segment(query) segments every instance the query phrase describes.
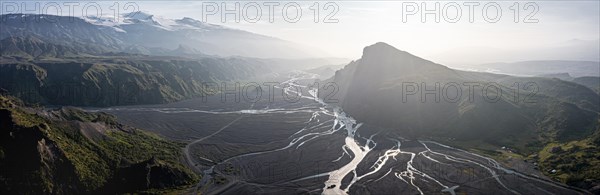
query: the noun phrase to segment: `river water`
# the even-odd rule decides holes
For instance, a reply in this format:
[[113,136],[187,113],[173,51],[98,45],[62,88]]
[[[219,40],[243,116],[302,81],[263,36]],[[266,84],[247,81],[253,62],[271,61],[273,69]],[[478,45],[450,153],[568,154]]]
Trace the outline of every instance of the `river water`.
[[[460,192],[502,194],[575,194],[580,193],[555,182],[549,181],[539,176],[525,174],[503,166],[494,160],[481,155],[428,140],[408,140],[392,133],[372,133],[371,126],[364,125],[347,114],[340,107],[326,103],[319,98],[319,88],[312,88],[305,84],[319,77],[315,74],[298,71],[291,74],[289,79],[276,86],[287,95],[297,96],[303,99],[314,101],[309,105],[298,105],[294,107],[255,108],[254,104],[247,108],[224,110],[190,108],[184,107],[158,107],[143,106],[112,108],[96,110],[113,113],[120,117],[135,112],[143,116],[155,113],[167,115],[192,113],[215,116],[232,116],[230,121],[225,122],[209,134],[185,140],[188,144],[183,151],[186,156],[186,162],[204,177],[194,190],[206,193],[252,193],[251,188],[244,188],[243,184],[275,189],[264,193],[278,194],[277,189],[292,186],[305,190],[301,193],[342,194],[382,193],[453,194]],[[193,156],[193,147],[213,139],[226,131],[235,131],[235,123],[242,123],[244,117],[262,115],[277,116],[303,113],[309,116],[304,123],[309,124],[293,132],[281,147],[265,150],[236,154],[220,160]],[[237,177],[227,176],[229,183],[222,185],[213,185],[213,176],[222,173],[215,171],[216,167],[231,163],[243,163],[245,158],[262,159],[277,154],[286,157],[295,151],[318,153],[306,145],[325,139],[340,139],[341,147],[327,149],[326,154],[342,154],[330,161],[337,163],[331,169],[291,178],[281,178],[285,181],[261,182],[251,182],[252,176]],[[441,168],[442,172],[453,171],[458,173],[448,173],[441,177],[440,170],[431,167]],[[131,126],[145,121],[127,121]],[[466,171],[471,176],[466,179],[461,175]],[[299,93],[296,88],[303,88],[306,93]],[[201,161],[208,162],[201,166],[196,165]],[[306,181],[316,181],[316,183],[302,184]],[[456,178],[465,179],[459,182]]]

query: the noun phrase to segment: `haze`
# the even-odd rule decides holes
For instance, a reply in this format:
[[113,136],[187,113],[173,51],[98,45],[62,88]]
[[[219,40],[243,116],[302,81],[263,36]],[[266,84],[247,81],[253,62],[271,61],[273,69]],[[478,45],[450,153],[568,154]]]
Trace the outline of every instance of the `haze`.
[[[269,23],[265,17],[257,23],[250,23],[242,20],[237,24],[230,15],[228,21],[223,24],[220,17],[208,17],[208,22],[225,25],[313,46],[333,56],[354,59],[360,57],[362,48],[366,45],[381,41],[389,43],[402,49],[421,56],[430,57],[434,60],[449,63],[457,62],[474,64],[497,61],[503,59],[479,59],[472,57],[474,61],[453,61],[447,52],[461,52],[465,54],[484,49],[491,53],[504,50],[517,51],[538,50],[551,47],[560,47],[574,40],[597,42],[599,38],[599,1],[564,1],[536,2],[540,10],[533,17],[539,23],[522,23],[524,17],[533,10],[523,10],[524,2],[519,2],[521,8],[519,24],[513,21],[513,11],[508,8],[515,2],[498,2],[502,8],[502,18],[496,23],[488,23],[482,17],[482,8],[485,2],[474,9],[474,23],[469,23],[466,6],[462,6],[462,19],[456,23],[449,23],[443,20],[436,24],[433,15],[428,15],[426,23],[422,23],[419,14],[407,17],[406,24],[402,20],[402,2],[379,1],[375,2],[347,1],[335,3],[339,6],[339,12],[333,17],[338,19],[340,23],[313,23],[313,12],[308,8],[313,2],[299,3],[304,7],[302,19],[296,23],[285,22],[280,13],[275,15],[274,23]],[[187,16],[201,18],[202,2],[182,2],[165,4],[161,2],[145,2],[139,4],[142,10],[147,9],[157,14],[179,18]],[[519,57],[502,61],[537,60],[546,56],[538,56],[537,59],[525,59]],[[596,59],[572,59],[575,60],[597,60],[598,51],[596,46]],[[330,12],[321,10],[321,18]],[[263,8],[263,16],[267,16],[267,10]],[[425,6],[434,6],[432,1]],[[440,2],[442,7],[449,2]],[[489,11],[493,18],[493,9]],[[416,2],[420,7],[422,2]],[[281,9],[274,9],[279,13]],[[320,2],[322,7],[325,2]],[[465,2],[457,2],[461,5]]]
[[[598,61],[598,44],[600,29],[599,1],[548,1],[534,2],[539,9],[530,19],[537,20],[537,23],[524,23],[525,18],[534,11],[532,7],[525,8],[526,2],[517,1],[512,2],[497,2],[502,9],[502,17],[495,23],[487,22],[482,16],[485,2],[481,2],[473,8],[474,22],[469,22],[469,11],[462,1],[456,3],[461,6],[461,19],[454,24],[443,19],[437,24],[433,15],[427,15],[425,24],[421,20],[420,12],[407,16],[406,21],[402,20],[403,2],[385,1],[370,2],[354,1],[334,2],[340,10],[330,19],[337,19],[338,23],[322,23],[323,19],[334,9],[324,10],[325,2],[319,2],[320,18],[318,23],[314,23],[314,12],[310,8],[316,2],[298,2],[303,8],[302,16],[297,23],[286,22],[282,17],[283,2],[274,9],[274,16],[272,24],[268,20],[269,10],[262,6],[262,18],[254,23],[242,19],[237,23],[232,15],[227,15],[224,23],[221,19],[221,12],[207,17],[205,21],[212,23],[275,37],[302,44],[320,50],[323,56],[353,59],[360,58],[362,47],[377,42],[385,42],[416,55],[426,57],[440,63],[450,65],[460,65],[531,60],[577,60]],[[176,2],[156,1],[137,2],[140,10],[168,18],[177,18],[190,17],[201,20],[203,12],[202,2],[180,1]],[[450,8],[444,13],[443,6],[451,2],[440,2],[440,14],[446,13],[450,18],[456,16],[456,9]],[[514,21],[515,13],[511,8],[514,2],[519,2],[519,22]],[[429,2],[424,5],[429,9],[433,9],[435,2]],[[494,9],[487,10],[491,18],[495,17]],[[255,9],[248,9],[248,15],[256,15]],[[225,5],[230,9],[234,7],[233,2],[229,2]],[[290,17],[295,17],[294,9],[289,9]],[[422,10],[422,2],[408,2],[416,4]],[[212,1],[217,5],[222,9],[220,1]],[[252,1],[240,2],[242,7]],[[574,52],[564,54],[565,50]],[[261,5],[265,2],[256,2]]]

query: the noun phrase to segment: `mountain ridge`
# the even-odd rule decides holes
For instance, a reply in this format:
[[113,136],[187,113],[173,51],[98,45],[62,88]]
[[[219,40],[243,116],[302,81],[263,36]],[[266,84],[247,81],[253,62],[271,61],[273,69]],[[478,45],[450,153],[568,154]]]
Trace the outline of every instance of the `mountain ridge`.
[[[546,158],[536,159],[537,154],[547,150],[552,144],[581,143],[580,149],[591,150],[598,147],[592,140],[600,133],[600,96],[589,88],[576,83],[555,79],[531,77],[518,77],[494,74],[453,70],[396,49],[386,44],[377,43],[364,49],[363,58],[353,61],[337,72],[332,79],[340,88],[339,99],[343,109],[359,121],[372,125],[384,127],[413,139],[431,139],[457,146],[485,151],[495,151],[502,147],[509,147],[513,152],[543,164],[544,172],[568,165]],[[600,162],[592,159],[581,159],[577,163],[588,163],[590,167],[583,169],[588,178],[596,178],[592,181],[584,181],[570,169],[559,168],[562,175],[548,175],[558,180],[587,189],[600,184],[593,167],[600,167]],[[485,86],[493,86],[506,92],[484,90]],[[515,83],[519,83],[520,89],[516,94],[511,86]],[[464,84],[484,86],[471,91],[469,86]],[[442,86],[453,86],[452,90],[443,91]],[[572,158],[563,156],[557,154],[555,158]],[[536,87],[533,94],[530,87]],[[600,156],[599,152],[590,154]],[[423,93],[425,88],[429,94]]]
[[[228,56],[240,56],[266,58],[280,57],[287,58],[299,58],[324,57],[320,53],[303,45],[280,39],[237,29],[228,28],[223,26],[210,24],[189,18],[174,20],[155,16],[150,14],[139,13],[131,16],[124,15],[120,22],[99,17],[87,17],[83,18],[51,15],[23,14],[12,14],[0,15],[4,20],[0,21],[0,40],[8,37],[34,35],[49,41],[84,43],[91,44],[115,51],[125,51],[130,46],[145,47],[136,51],[152,51],[152,48],[175,49],[182,44],[188,45],[201,52],[209,55]],[[48,21],[45,17],[52,17],[53,21]]]

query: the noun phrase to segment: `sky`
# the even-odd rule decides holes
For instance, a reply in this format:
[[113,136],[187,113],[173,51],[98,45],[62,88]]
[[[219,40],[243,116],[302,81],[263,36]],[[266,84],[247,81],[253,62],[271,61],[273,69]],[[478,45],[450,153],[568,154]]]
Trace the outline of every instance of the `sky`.
[[[526,51],[557,46],[572,41],[598,41],[600,34],[600,4],[598,0],[592,1],[472,1],[468,2],[452,1],[332,1],[293,1],[289,2],[261,1],[140,1],[134,2],[139,10],[168,18],[181,18],[186,17],[275,37],[309,46],[324,52],[331,56],[354,59],[359,58],[365,46],[378,42],[385,42],[398,48],[420,56],[430,56],[434,58],[457,51],[487,50],[494,51],[509,50]],[[237,2],[240,7],[237,12],[241,19],[237,22],[233,14],[222,15],[225,9],[234,9]],[[104,13],[109,12],[116,1],[101,1]],[[125,1],[119,1],[120,13],[131,11],[124,9]],[[257,12],[256,6],[260,8],[261,16],[260,20],[256,20]],[[297,5],[301,6],[301,16],[297,18]],[[271,11],[266,4],[276,4]],[[436,13],[423,15],[424,10]],[[273,14],[272,21],[269,21],[269,13]],[[436,15],[440,17],[440,22],[435,21]],[[440,7],[435,10],[436,2]],[[318,9],[318,18],[314,15]],[[210,9],[217,7],[217,12]],[[40,1],[44,4],[51,1]],[[469,16],[473,17],[471,22]]]
[[[422,2],[390,1],[352,1],[334,2],[339,9],[332,19],[337,19],[337,23],[322,23],[325,16],[333,11],[333,6],[328,10],[323,9],[326,2],[319,2],[321,22],[314,23],[314,12],[309,8],[314,5],[314,1],[297,2],[303,7],[303,15],[297,23],[287,22],[281,14],[284,3],[275,9],[274,20],[271,24],[267,18],[267,7],[263,5],[263,19],[255,24],[241,19],[238,24],[231,15],[226,15],[226,23],[221,21],[221,14],[206,17],[207,22],[219,24],[272,36],[316,47],[335,56],[354,58],[360,57],[363,47],[378,42],[386,42],[403,50],[425,56],[461,48],[493,47],[499,49],[520,49],[542,47],[572,40],[598,40],[600,35],[600,8],[599,1],[562,1],[536,2],[525,11],[525,1],[496,1],[502,10],[502,15],[496,23],[486,21],[483,15],[484,11],[483,6],[491,1],[477,2],[481,5],[473,7],[473,22],[469,22],[468,7],[462,2],[440,1],[440,14],[446,13],[446,20],[440,15],[440,22],[435,22],[434,14],[426,15],[426,22],[422,22],[420,13],[406,16],[403,22],[403,10],[410,14],[410,6],[416,4],[420,10],[435,8],[435,2],[426,2],[424,7]],[[161,2],[140,3],[140,9],[148,10],[165,16],[202,18],[202,2],[192,2],[170,3],[166,5]],[[461,5],[461,18],[456,23],[452,23],[457,11],[449,4],[445,12],[441,8],[450,3]],[[519,22],[515,22],[514,9],[510,9],[515,3],[519,4]],[[524,23],[525,17],[533,12],[536,6],[538,11],[529,20],[538,23]],[[489,20],[496,16],[494,7],[490,5],[487,10]],[[294,18],[295,14],[293,7],[289,7],[288,12],[289,18]],[[248,5],[249,18],[252,10]],[[241,2],[240,8],[248,2]]]

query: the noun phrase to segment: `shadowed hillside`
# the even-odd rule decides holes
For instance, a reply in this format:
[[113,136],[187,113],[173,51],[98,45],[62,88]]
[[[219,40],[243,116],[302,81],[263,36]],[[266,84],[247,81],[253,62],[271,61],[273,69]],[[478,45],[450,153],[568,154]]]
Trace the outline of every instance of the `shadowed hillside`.
[[103,113],[89,113],[73,108],[63,108],[55,110],[46,110],[24,106],[19,100],[8,96],[0,96],[0,165],[3,170],[0,174],[0,192],[4,194],[62,194],[119,193],[173,189],[194,184],[199,178],[180,162],[182,144],[170,142],[140,130],[117,123],[113,116]]
[[[505,146],[524,156],[534,155],[552,143],[566,143],[574,141],[585,141],[598,134],[599,128],[598,114],[600,96],[585,86],[557,79],[539,78],[529,78],[454,70],[396,49],[384,43],[378,43],[365,48],[361,59],[356,60],[337,72],[333,79],[340,87],[341,105],[345,110],[360,121],[370,124],[392,128],[404,135],[412,137],[437,139],[441,141],[453,140],[451,144],[484,150],[493,150]],[[590,188],[593,183],[598,184],[598,178],[592,182],[588,181],[578,185]],[[560,176],[565,181],[573,175],[572,170],[563,169],[568,176]],[[597,150],[594,141],[582,148],[591,147],[592,151]],[[591,167],[598,167],[597,159],[592,162]],[[548,165],[546,169],[554,169],[557,167]],[[520,90],[515,90],[516,82]],[[594,169],[584,169],[590,172]]]

